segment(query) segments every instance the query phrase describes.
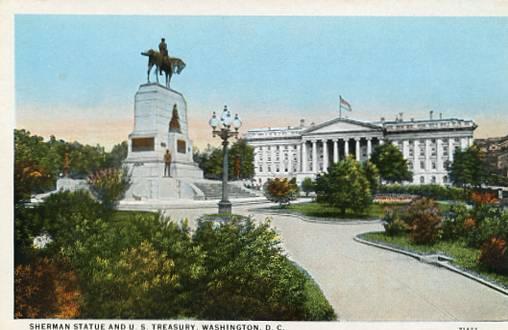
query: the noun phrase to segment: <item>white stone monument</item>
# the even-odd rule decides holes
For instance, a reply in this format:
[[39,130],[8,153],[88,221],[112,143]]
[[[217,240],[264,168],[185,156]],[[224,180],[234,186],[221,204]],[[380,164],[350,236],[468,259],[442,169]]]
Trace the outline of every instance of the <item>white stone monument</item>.
[[[170,200],[183,198],[188,199],[200,199],[202,192],[194,186],[192,182],[203,178],[203,171],[193,162],[193,146],[188,134],[187,104],[182,94],[156,83],[148,83],[140,86],[135,96],[134,121],[134,129],[128,137],[128,155],[124,162],[128,169],[132,183],[124,199],[131,200]],[[171,156],[170,176],[165,176],[165,154],[168,150]]]

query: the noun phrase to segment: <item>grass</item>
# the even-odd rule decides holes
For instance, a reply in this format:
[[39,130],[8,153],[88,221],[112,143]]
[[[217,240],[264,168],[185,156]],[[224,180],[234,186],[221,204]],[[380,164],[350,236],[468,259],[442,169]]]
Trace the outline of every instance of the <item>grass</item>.
[[[383,217],[385,208],[390,207],[401,207],[407,205],[402,203],[373,203],[364,213],[360,213],[347,212],[343,215],[338,208],[326,204],[314,202],[309,202],[307,203],[302,203],[292,204],[285,208],[284,210],[306,216],[312,217],[334,219],[379,219]],[[450,205],[446,203],[438,203],[438,206],[442,212],[446,212],[449,209]]]
[[432,245],[417,245],[412,242],[407,235],[395,236],[389,236],[384,234],[384,232],[377,232],[373,233],[368,233],[360,235],[360,237],[367,240],[386,244],[394,247],[421,254],[433,254],[438,253],[453,258],[453,264],[467,271],[478,274],[488,280],[497,283],[508,289],[508,276],[498,274],[485,270],[478,264],[478,260],[480,253],[478,249],[467,247],[464,241],[439,241]]
[[338,208],[324,204],[319,203],[315,202],[305,203],[293,204],[289,205],[285,210],[296,213],[312,217],[327,218],[350,219],[352,218],[357,219],[376,219],[382,216],[384,207],[388,205],[373,204],[366,212],[358,214],[358,213],[347,212],[343,215]]

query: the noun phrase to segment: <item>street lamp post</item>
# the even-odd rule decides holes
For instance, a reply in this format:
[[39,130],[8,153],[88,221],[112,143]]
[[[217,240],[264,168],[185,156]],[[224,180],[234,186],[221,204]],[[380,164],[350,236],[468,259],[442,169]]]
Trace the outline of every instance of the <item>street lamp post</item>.
[[227,185],[228,179],[228,150],[229,138],[232,137],[238,138],[238,131],[242,123],[237,113],[233,119],[229,110],[228,110],[226,105],[219,120],[213,111],[212,117],[209,121],[210,126],[212,127],[212,133],[213,137],[218,136],[222,139],[223,151],[223,168],[222,191],[222,198],[218,205],[218,213],[221,214],[232,213],[232,205],[228,198],[228,189]]

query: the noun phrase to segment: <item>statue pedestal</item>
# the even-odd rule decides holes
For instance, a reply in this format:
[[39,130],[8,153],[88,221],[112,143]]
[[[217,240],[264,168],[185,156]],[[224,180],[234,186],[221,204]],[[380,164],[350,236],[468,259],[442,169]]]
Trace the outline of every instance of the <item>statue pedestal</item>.
[[[126,194],[126,199],[164,199],[191,198],[192,187],[187,187],[185,182],[189,179],[203,179],[203,171],[193,162],[193,146],[188,134],[187,105],[183,95],[177,92],[158,84],[143,84],[139,88],[135,96],[134,123],[134,129],[128,137],[128,155],[124,162],[128,169],[131,176],[132,185]],[[164,155],[167,149],[171,155],[170,178],[164,178]],[[173,119],[173,124],[178,124],[178,129],[170,129],[169,122]]]

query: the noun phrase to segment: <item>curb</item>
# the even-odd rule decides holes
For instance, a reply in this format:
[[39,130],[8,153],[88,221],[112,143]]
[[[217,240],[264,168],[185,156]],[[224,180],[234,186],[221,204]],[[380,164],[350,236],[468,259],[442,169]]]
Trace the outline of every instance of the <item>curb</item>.
[[294,217],[306,222],[313,223],[325,224],[336,225],[343,225],[347,224],[349,225],[372,224],[381,223],[381,219],[364,220],[346,219],[342,219],[338,220],[335,218],[323,218],[326,219],[332,219],[330,220],[322,220],[318,218],[314,218],[298,214],[299,213],[282,212],[272,211],[260,209],[254,209],[248,209],[249,212],[259,213],[271,215],[277,215]]
[[421,262],[436,266],[445,268],[446,269],[459,274],[497,291],[505,295],[508,295],[508,290],[492,282],[486,280],[478,276],[449,264],[453,259],[446,256],[441,255],[437,254],[433,255],[424,255],[397,248],[380,243],[369,241],[358,237],[361,233],[353,238],[353,240],[362,244],[368,245],[387,250],[408,256],[416,259]]

